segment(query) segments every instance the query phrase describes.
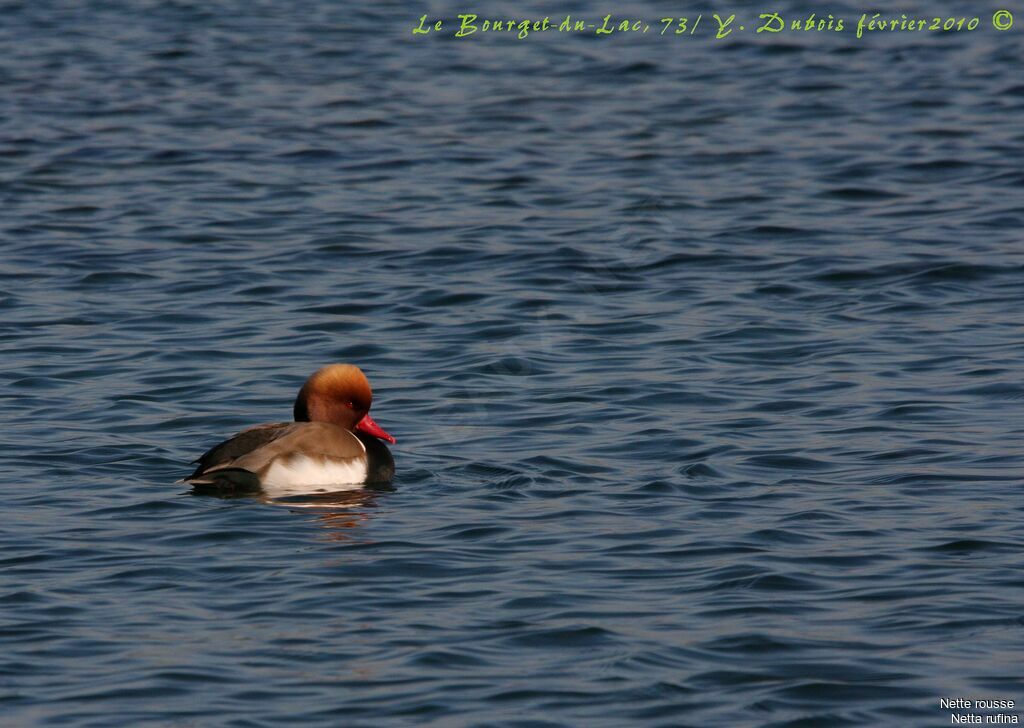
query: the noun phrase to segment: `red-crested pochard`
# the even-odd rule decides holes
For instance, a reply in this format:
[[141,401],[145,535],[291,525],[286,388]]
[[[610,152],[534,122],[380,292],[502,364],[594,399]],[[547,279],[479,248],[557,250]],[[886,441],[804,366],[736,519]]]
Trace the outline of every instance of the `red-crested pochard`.
[[369,416],[373,395],[368,380],[359,367],[349,364],[331,364],[320,369],[308,378],[300,390],[294,404],[294,422],[266,424],[249,428],[210,449],[197,460],[199,466],[185,481],[200,489],[252,490],[261,489],[268,495],[294,495],[350,489],[368,484],[390,482],[394,472],[394,461],[388,448],[379,440],[396,441]]

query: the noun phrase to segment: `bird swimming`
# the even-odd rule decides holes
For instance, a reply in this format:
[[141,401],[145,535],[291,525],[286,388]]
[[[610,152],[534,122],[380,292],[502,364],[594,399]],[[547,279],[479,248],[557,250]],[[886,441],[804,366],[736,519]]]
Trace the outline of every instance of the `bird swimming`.
[[230,491],[261,491],[270,496],[301,495],[359,488],[369,484],[387,484],[394,475],[394,460],[383,440],[394,445],[395,439],[375,422],[369,413],[372,402],[372,392],[368,379],[359,367],[351,364],[330,364],[316,371],[305,381],[294,402],[293,421],[258,425],[244,430],[208,450],[196,460],[198,467],[185,481],[199,490]]

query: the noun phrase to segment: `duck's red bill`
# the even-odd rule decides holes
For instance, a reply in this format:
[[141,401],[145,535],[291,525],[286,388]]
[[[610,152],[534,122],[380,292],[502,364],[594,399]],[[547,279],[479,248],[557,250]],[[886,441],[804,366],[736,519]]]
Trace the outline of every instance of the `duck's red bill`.
[[354,426],[357,430],[384,440],[392,444],[396,442],[395,438],[384,430],[371,418],[368,413]]

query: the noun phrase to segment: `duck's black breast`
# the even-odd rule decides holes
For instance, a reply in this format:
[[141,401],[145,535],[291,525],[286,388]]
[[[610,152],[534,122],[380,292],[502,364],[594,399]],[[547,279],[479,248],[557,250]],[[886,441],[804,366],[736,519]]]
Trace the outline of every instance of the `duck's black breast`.
[[392,481],[395,470],[395,465],[393,457],[386,445],[377,438],[357,431],[356,435],[366,448],[367,456],[367,469],[366,484],[387,484]]

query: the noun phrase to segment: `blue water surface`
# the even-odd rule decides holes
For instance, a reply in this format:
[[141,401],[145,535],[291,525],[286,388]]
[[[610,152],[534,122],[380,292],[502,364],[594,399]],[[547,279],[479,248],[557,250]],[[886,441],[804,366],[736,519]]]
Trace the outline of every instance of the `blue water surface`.
[[[981,24],[975,33],[804,33],[659,36],[658,17],[728,11],[717,5],[495,3],[484,10],[445,3],[59,0],[0,4],[0,452],[0,713],[2,726],[948,726],[939,698],[1024,699],[1024,599],[1021,476],[1024,459],[1024,93],[1021,27],[995,32],[990,4],[971,5]],[[395,489],[286,501],[198,496],[177,482],[202,450],[247,425],[288,419],[296,390],[311,371],[333,360],[359,363],[375,386],[374,418],[397,437]],[[446,19],[463,12],[515,17],[622,15],[656,22],[650,34],[496,35],[411,34],[422,13]],[[962,16],[963,3],[910,1],[898,13]],[[849,20],[874,11],[843,0],[824,9]],[[773,10],[794,18],[823,8],[786,0]],[[737,24],[766,9],[737,3]]]

